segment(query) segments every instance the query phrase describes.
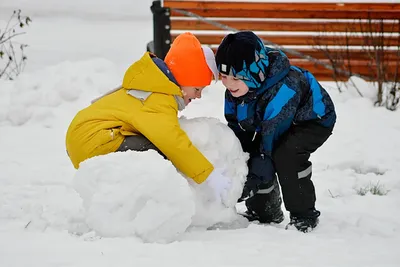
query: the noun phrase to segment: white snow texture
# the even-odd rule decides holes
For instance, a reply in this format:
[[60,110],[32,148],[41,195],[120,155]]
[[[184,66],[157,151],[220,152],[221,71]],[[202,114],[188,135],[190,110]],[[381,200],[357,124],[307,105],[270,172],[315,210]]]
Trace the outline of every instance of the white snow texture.
[[[0,31],[4,28],[13,10],[20,9],[33,20],[31,25],[21,30],[27,34],[17,36],[14,44],[26,43],[27,64],[22,75],[12,81],[0,79],[0,267],[53,267],[58,266],[133,267],[273,266],[324,267],[400,267],[400,217],[400,110],[392,112],[383,107],[375,107],[376,91],[375,85],[352,76],[352,82],[344,83],[340,94],[334,83],[322,82],[334,101],[338,119],[332,135],[324,145],[312,154],[313,178],[317,197],[316,208],[321,211],[320,222],[316,230],[306,234],[285,227],[289,221],[289,213],[282,204],[285,220],[279,225],[261,225],[253,223],[243,227],[223,227],[227,231],[205,231],[217,221],[229,223],[235,216],[233,210],[216,203],[197,185],[187,182],[170,163],[153,152],[139,153],[133,152],[117,153],[88,160],[77,174],[65,150],[65,135],[72,118],[93,99],[119,85],[127,68],[144,54],[146,43],[153,39],[153,19],[150,7],[152,0],[72,0],[68,1],[46,0],[0,0]],[[210,118],[215,118],[225,125],[224,108],[225,87],[219,81],[203,90],[202,98],[194,100],[180,115],[194,120],[181,119],[182,125],[196,145],[218,167],[235,165],[235,173],[229,174],[236,181],[224,201],[230,205],[245,167],[243,155],[236,150],[238,143],[228,140],[233,136],[225,132],[225,128]],[[308,0],[318,2],[379,2],[400,3],[400,0]],[[304,2],[304,0],[268,0],[283,2]],[[360,97],[353,85],[353,81],[365,97]],[[246,210],[242,202],[235,206],[241,211]]]

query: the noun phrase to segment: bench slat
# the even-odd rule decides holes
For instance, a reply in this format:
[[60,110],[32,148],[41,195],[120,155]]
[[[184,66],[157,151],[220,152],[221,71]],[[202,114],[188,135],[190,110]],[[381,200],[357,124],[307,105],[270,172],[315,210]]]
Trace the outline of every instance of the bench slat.
[[[399,32],[400,28],[398,23],[379,23],[379,22],[370,24],[366,22],[357,21],[353,22],[324,22],[302,21],[261,21],[219,20],[215,20],[215,22],[220,23],[239,30],[266,31],[290,31],[323,32],[370,32],[371,30],[375,32]],[[171,27],[175,30],[221,30],[220,28],[208,23],[198,20],[190,20],[179,18],[171,18]]]
[[[366,38],[362,36],[350,36],[346,38],[339,36],[325,36],[299,35],[271,35],[259,34],[258,36],[263,39],[280,45],[301,45],[308,46],[323,45],[338,45],[359,46],[372,45],[372,40]],[[196,36],[202,44],[214,45],[218,45],[226,35],[222,34],[213,34],[211,35],[195,34]],[[386,46],[400,46],[400,41],[398,37],[391,36],[389,37],[385,37],[383,41]],[[171,36],[173,41],[179,33],[172,33]],[[371,43],[367,43],[368,40]]]
[[[319,65],[315,65],[314,63],[308,61],[300,60],[291,60],[291,64],[305,69],[317,76],[320,75],[326,75],[328,76],[333,74],[333,71],[325,68],[325,67]],[[368,66],[368,62],[358,61],[360,62],[352,62],[351,65],[351,71],[354,73],[360,74],[366,76],[370,76],[374,74],[373,67]],[[396,62],[390,62],[387,67],[389,68],[384,72],[387,74],[387,78],[391,80],[393,80],[394,74],[396,70],[397,64],[396,66]],[[339,74],[339,76],[347,77],[346,76],[346,75]]]
[[345,12],[353,10],[362,11],[400,11],[400,5],[392,3],[316,3],[278,3],[256,2],[250,2],[246,1],[240,2],[205,1],[192,1],[171,0],[167,1],[164,1],[164,6],[167,7],[181,9],[195,9],[226,10],[233,10],[231,9],[241,10],[276,11],[280,11],[282,10],[299,12],[304,11],[328,11]]
[[[344,55],[345,51],[336,49],[330,49],[331,56],[332,55],[343,55],[342,57],[345,59],[349,58],[352,60],[368,60],[371,58],[366,51],[360,50],[352,50],[348,52],[348,57]],[[296,48],[295,50],[305,55],[307,55],[317,59],[328,59],[324,51],[318,50],[306,49],[302,49]],[[397,51],[386,51],[385,50],[384,55],[385,60],[389,60],[393,61],[400,60],[400,53]],[[300,57],[289,54],[287,54],[288,57],[292,59],[299,59]],[[212,49],[215,54],[217,49],[217,48],[213,47]]]
[[[205,17],[213,17],[230,18],[234,17],[247,18],[291,18],[295,19],[299,18],[314,19],[399,19],[399,12],[393,11],[366,12],[352,11],[343,11],[339,12],[333,11],[324,11],[320,12],[310,11],[289,11],[283,10],[279,11],[267,10],[248,10],[226,9],[221,10],[215,9],[187,9],[186,11],[192,12],[200,16]],[[171,15],[174,16],[186,16],[182,14],[172,10]]]

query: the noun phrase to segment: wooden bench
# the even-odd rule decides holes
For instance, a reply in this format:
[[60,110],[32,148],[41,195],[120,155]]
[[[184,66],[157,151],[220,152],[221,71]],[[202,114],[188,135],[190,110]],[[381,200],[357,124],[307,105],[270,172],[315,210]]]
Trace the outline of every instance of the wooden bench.
[[395,80],[400,81],[399,65],[400,59],[400,4],[388,3],[302,3],[252,2],[184,1],[168,0],[166,1],[154,1],[152,7],[154,23],[154,39],[152,44],[148,46],[148,50],[152,51],[158,56],[163,58],[167,52],[171,43],[178,34],[187,31],[194,33],[202,44],[209,45],[215,50],[226,34],[238,30],[252,30],[261,37],[266,45],[282,49],[288,56],[292,64],[309,70],[320,80],[347,80],[349,76],[354,75],[371,80],[379,79],[378,75],[383,75],[386,80],[391,81]]

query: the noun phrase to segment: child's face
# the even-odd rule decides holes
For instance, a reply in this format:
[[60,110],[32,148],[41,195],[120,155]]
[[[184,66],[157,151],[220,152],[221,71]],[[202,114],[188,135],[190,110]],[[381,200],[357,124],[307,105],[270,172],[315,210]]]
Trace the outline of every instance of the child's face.
[[181,89],[183,94],[184,102],[186,106],[194,99],[198,98],[200,99],[202,95],[202,90],[206,87],[198,87],[186,86],[182,86]]
[[230,76],[223,74],[221,74],[221,77],[223,85],[227,88],[234,97],[240,97],[246,94],[249,90],[248,86],[241,80],[234,77],[235,76]]

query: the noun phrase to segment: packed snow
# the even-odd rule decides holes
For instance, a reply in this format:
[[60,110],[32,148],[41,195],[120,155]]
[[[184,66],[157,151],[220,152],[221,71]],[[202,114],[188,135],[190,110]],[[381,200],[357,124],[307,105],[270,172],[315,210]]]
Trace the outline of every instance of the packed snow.
[[319,226],[309,234],[284,229],[288,221],[288,214],[285,210],[285,221],[279,225],[246,224],[237,217],[234,209],[243,210],[243,205],[239,204],[234,207],[234,200],[239,195],[246,169],[245,162],[247,155],[240,151],[238,143],[228,131],[223,114],[224,87],[218,82],[205,89],[202,99],[193,101],[181,115],[180,122],[192,140],[215,165],[224,169],[234,183],[222,204],[210,201],[210,189],[195,184],[184,177],[171,164],[153,151],[116,153],[91,159],[85,162],[78,171],[74,169],[65,151],[65,134],[69,123],[77,111],[90,104],[91,100],[121,83],[125,69],[144,52],[146,42],[152,38],[152,20],[149,8],[151,1],[121,1],[116,5],[104,0],[94,1],[2,0],[0,4],[0,29],[11,10],[19,7],[34,20],[20,40],[30,45],[27,50],[28,62],[24,73],[15,81],[0,80],[0,266],[161,266],[251,266],[268,265],[291,266],[379,266],[396,267],[400,265],[398,250],[400,239],[400,140],[400,113],[373,106],[374,90],[371,85],[359,79],[353,79],[365,96],[361,97],[351,87],[340,94],[332,83],[322,83],[333,97],[338,115],[338,121],[333,134],[324,146],[312,155],[314,181],[317,194],[317,207],[322,213]]
[[74,178],[74,187],[83,200],[83,206],[85,211],[84,220],[90,230],[94,230],[98,236],[113,237],[138,236],[145,242],[170,242],[176,240],[179,235],[186,231],[195,212],[195,205],[193,195],[187,181],[178,173],[171,163],[163,159],[155,150],[146,152],[120,152],[90,159],[82,163]]
[[[73,186],[83,200],[83,212],[81,224],[87,225],[86,231],[91,230],[95,231],[98,236],[111,237],[138,236],[145,242],[158,242],[162,243],[175,241],[190,227],[200,227],[204,228],[236,225],[244,223],[241,217],[237,215],[235,205],[241,194],[247,170],[246,161],[248,157],[242,150],[239,142],[233,133],[226,125],[215,119],[209,118],[186,119],[182,118],[180,122],[183,128],[191,138],[192,142],[212,162],[216,169],[222,169],[227,177],[231,178],[230,186],[221,199],[215,197],[212,190],[207,183],[198,184],[180,174],[170,162],[154,151],[140,152],[120,152],[93,158],[82,163],[74,178]],[[84,234],[77,229],[76,234]]]

